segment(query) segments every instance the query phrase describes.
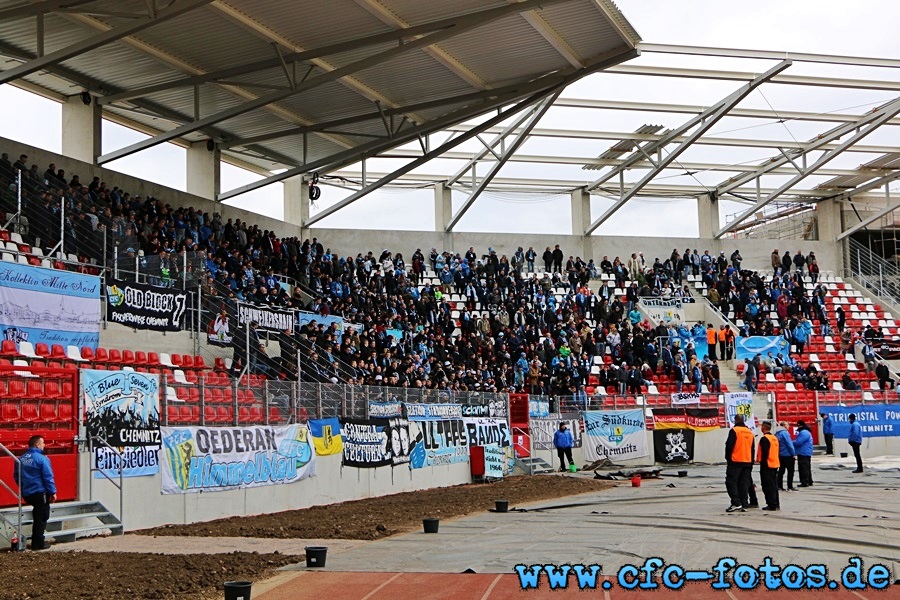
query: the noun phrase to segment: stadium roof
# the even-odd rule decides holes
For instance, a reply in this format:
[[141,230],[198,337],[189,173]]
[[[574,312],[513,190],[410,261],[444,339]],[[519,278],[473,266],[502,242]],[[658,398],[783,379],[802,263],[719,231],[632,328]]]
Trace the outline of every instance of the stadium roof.
[[227,156],[266,171],[326,171],[519,100],[540,98],[585,75],[636,57],[637,33],[610,0],[310,0],[287,2],[252,0],[21,0],[0,2],[0,54],[11,59],[0,76],[0,83],[11,82],[62,98],[89,91],[103,107],[105,117],[149,131],[152,138],[99,156],[101,164],[165,141],[195,142],[213,138]]

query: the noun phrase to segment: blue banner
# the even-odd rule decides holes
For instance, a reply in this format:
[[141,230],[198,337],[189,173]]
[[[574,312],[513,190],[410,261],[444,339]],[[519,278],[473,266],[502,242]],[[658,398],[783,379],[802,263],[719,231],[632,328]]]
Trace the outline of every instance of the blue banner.
[[339,337],[343,331],[343,319],[339,316],[324,316],[316,313],[300,311],[297,313],[298,325],[298,329],[304,325],[306,325],[314,321],[318,325],[324,325],[324,329],[328,330],[333,323],[337,323],[337,332]]
[[677,345],[680,349],[685,350],[689,343],[693,343],[694,349],[697,357],[701,360],[708,355],[708,345],[706,337],[706,329],[701,326],[695,326],[689,330],[686,326],[682,325],[674,329],[670,329],[670,342],[673,354],[676,352],[675,346]]
[[[123,467],[123,477],[154,475],[159,472],[160,429],[159,424],[159,384],[157,375],[126,371],[107,371],[83,369],[81,375],[84,394],[85,422],[88,434],[101,439],[118,450],[118,453],[98,443],[94,445],[94,466],[114,478],[118,476],[118,468]],[[102,472],[95,472],[95,478],[103,477]]]
[[623,411],[584,411],[585,435],[584,447],[586,459],[592,462],[605,458],[613,460],[625,460],[644,457],[649,455],[646,431],[644,409],[634,409]]
[[432,421],[452,419],[461,419],[463,415],[461,405],[457,404],[427,404],[405,403],[407,414],[407,418],[411,421]]
[[827,414],[832,421],[834,434],[836,439],[846,439],[849,433],[850,423],[848,418],[849,414],[855,414],[862,430],[863,438],[870,437],[889,437],[900,436],[900,405],[894,404],[866,404],[868,405],[845,406],[819,406],[819,412]]
[[737,360],[752,359],[759,353],[765,359],[770,351],[774,357],[779,355],[786,360],[789,353],[789,343],[781,336],[750,336],[748,337],[740,336],[736,338],[735,347],[735,356]]
[[469,444],[466,423],[461,419],[450,420],[430,420],[414,422],[410,420],[409,426],[410,434],[413,444],[410,454],[410,468],[419,468],[469,462]]
[[96,349],[99,343],[100,319],[100,296],[101,286],[100,277],[13,263],[1,262],[0,267],[0,331],[5,339],[20,342],[58,344],[64,347],[71,345]]

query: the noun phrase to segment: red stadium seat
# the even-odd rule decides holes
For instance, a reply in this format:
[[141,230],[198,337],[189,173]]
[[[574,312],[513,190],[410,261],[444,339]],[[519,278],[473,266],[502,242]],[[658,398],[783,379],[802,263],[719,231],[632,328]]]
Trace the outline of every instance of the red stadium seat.
[[238,410],[238,419],[240,424],[247,424],[252,422],[252,416],[251,412],[249,408],[245,406],[241,406]]
[[51,352],[50,356],[57,359],[64,360],[68,360],[68,356],[64,347],[58,344],[53,344],[51,347]]
[[61,387],[58,381],[54,381],[46,381],[45,385],[45,389],[44,393],[46,398],[54,399],[58,399],[62,396],[62,392]]
[[26,398],[26,387],[24,382],[20,379],[15,379],[10,381],[9,380],[8,391],[8,396],[11,398]]
[[134,365],[136,362],[135,355],[134,351],[130,350],[131,349],[127,349],[122,351],[122,363],[126,365]]
[[73,398],[74,390],[74,384],[70,381],[66,381],[68,382],[63,382],[62,387],[62,397],[66,399]]
[[263,423],[263,412],[261,407],[253,406],[249,408],[251,416],[252,422],[257,423]]
[[19,355],[17,347],[15,342],[11,340],[3,340],[0,346],[0,355],[7,356],[17,356]]
[[180,410],[180,406],[168,405],[167,408],[167,416],[169,423],[174,423],[181,422]]
[[30,399],[40,399],[44,398],[43,382],[40,380],[28,380],[26,388],[27,389],[26,394]]
[[104,363],[109,361],[109,356],[106,348],[98,347],[95,353],[94,362],[99,362]]
[[26,402],[22,406],[21,420],[25,422],[35,422],[40,420],[40,416],[38,410],[38,403]]
[[61,402],[58,407],[59,418],[60,422],[69,424],[73,419],[73,407],[71,402]]
[[182,358],[180,354],[174,353],[172,353],[170,358],[173,365],[177,367],[181,367],[182,365]]
[[134,364],[139,365],[146,365],[148,361],[146,352],[142,351],[134,351]]
[[270,424],[275,423],[282,423],[283,417],[278,407],[270,406],[269,409],[269,420]]
[[5,424],[16,424],[20,422],[19,405],[12,402],[3,402],[0,406],[0,423]]
[[225,364],[224,358],[220,357],[216,357],[214,361],[214,370],[219,371],[226,372],[227,368]]
[[229,406],[217,406],[217,412],[218,418],[217,422],[223,424],[233,424],[234,420],[234,414],[233,407]]
[[95,357],[94,353],[92,349],[88,347],[81,347],[81,357],[89,361],[94,361]]
[[213,424],[218,422],[218,413],[215,407],[211,406],[205,406],[204,411],[204,418],[206,424]]
[[110,349],[108,355],[108,360],[110,363],[119,364],[123,363],[123,359],[121,351],[117,349]]
[[195,368],[194,367],[193,355],[186,354],[182,356],[182,363],[181,363],[185,370],[191,369]]
[[45,357],[45,358],[50,356],[51,352],[47,344],[42,342],[38,342],[40,343],[35,344],[35,352],[38,356]]
[[55,403],[45,402],[40,405],[40,420],[45,423],[56,423],[58,420],[58,415],[56,409]]
[[195,356],[193,360],[194,364],[194,368],[199,369],[203,369],[203,370],[207,369],[207,365],[206,365],[204,360],[203,357],[198,355],[199,356]]
[[159,353],[154,352],[147,352],[147,365],[160,365]]

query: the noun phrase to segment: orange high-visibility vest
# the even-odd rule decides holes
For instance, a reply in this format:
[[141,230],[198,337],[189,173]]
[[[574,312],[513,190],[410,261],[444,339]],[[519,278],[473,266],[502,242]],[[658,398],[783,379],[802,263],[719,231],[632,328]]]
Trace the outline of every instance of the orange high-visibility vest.
[[[775,469],[780,467],[779,448],[779,443],[776,437],[770,433],[762,435],[763,437],[769,440],[769,449],[766,467]],[[757,462],[762,464],[762,456],[761,443],[757,449]]]
[[752,464],[753,460],[752,452],[754,440],[754,435],[752,431],[745,426],[737,426],[732,428],[736,436],[736,442],[732,451],[731,461],[738,463],[743,463]]
[[707,340],[708,344],[713,345],[716,343],[717,338],[715,329],[709,327],[706,331],[707,335]]
[[726,341],[726,329],[720,329],[718,332],[718,342],[722,342]]

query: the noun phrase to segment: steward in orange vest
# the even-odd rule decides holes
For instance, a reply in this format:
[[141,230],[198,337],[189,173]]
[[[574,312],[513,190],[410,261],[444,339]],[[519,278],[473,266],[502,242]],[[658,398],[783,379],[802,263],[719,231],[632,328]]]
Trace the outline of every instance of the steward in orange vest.
[[761,486],[766,500],[766,506],[761,510],[774,511],[780,510],[779,493],[777,485],[777,473],[780,465],[779,452],[779,443],[777,439],[771,432],[771,422],[763,422],[762,427],[763,435],[760,439],[757,456],[760,467]]
[[726,473],[726,487],[731,503],[725,512],[743,512],[750,506],[749,493],[752,483],[752,468],[754,456],[754,434],[744,423],[744,416],[739,414],[734,416],[734,426],[728,434],[725,447],[725,457],[727,462]]

